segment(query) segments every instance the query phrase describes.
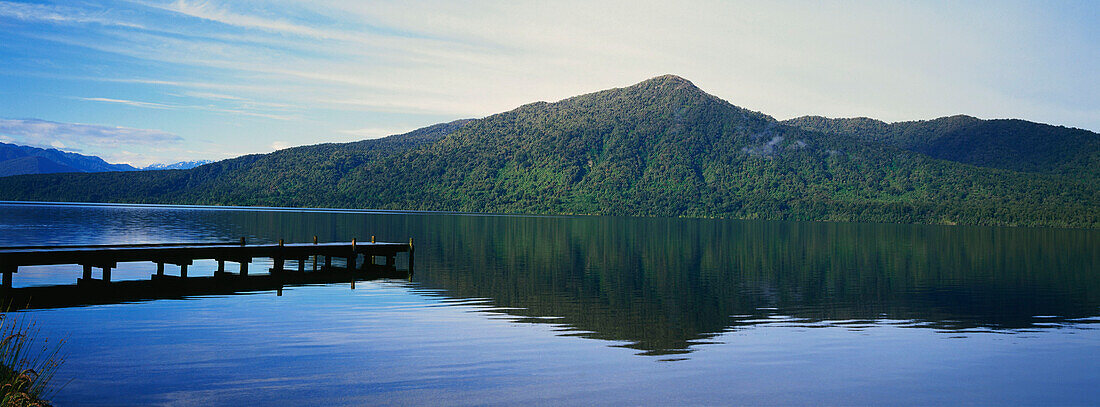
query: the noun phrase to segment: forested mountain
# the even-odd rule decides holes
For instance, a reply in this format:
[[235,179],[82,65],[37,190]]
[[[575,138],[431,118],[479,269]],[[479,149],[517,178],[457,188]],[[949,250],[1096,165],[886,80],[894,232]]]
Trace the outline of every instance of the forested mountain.
[[863,139],[879,141],[897,147],[925,154],[937,158],[980,166],[1030,172],[1059,174],[1078,177],[1085,176],[1100,181],[1100,134],[1084,130],[1011,119],[983,120],[968,116],[959,115],[931,120],[889,123],[867,118],[830,119],[818,116],[808,116],[787,120],[784,124],[810,130],[854,136]]
[[132,171],[137,169],[127,164],[110,164],[98,157],[89,156],[52,149],[45,149],[4,143],[0,143],[0,177],[13,175],[70,172]]
[[684,78],[666,75],[631,86],[592,93],[552,103],[537,102],[481,119],[440,124],[398,136],[345,144],[320,144],[237,158],[186,170],[152,172],[23,176],[0,179],[0,199],[69,201],[343,207],[518,213],[555,213],[897,222],[1100,227],[1100,187],[1091,180],[1064,175],[1056,164],[1035,172],[1022,172],[1006,165],[982,167],[935,158],[881,137],[809,130],[783,124],[764,114],[740,108],[700,90]]

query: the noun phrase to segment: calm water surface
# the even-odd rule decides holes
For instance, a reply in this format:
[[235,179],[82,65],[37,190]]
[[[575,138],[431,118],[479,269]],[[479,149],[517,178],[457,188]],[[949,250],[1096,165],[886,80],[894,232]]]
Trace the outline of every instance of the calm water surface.
[[[400,242],[416,238],[416,272],[409,279],[288,287],[279,295],[273,291],[24,311],[17,313],[36,322],[45,337],[68,339],[59,382],[70,381],[53,399],[59,405],[338,405],[379,404],[481,405],[486,404],[899,404],[1100,405],[1100,232],[1076,230],[626,218],[477,216],[454,214],[224,209],[203,208],[0,204],[0,245],[235,241],[243,236],[254,242],[369,239]],[[15,277],[15,286],[72,284],[80,266],[23,267]],[[114,271],[114,279],[147,279],[155,265],[127,262]],[[213,262],[195,262],[191,275],[212,275]]]

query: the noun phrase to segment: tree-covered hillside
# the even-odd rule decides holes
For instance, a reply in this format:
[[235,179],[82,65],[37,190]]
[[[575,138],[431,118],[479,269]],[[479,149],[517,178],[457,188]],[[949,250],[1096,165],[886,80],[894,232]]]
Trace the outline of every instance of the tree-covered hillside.
[[741,108],[703,92],[683,78],[667,75],[631,86],[579,96],[554,103],[539,102],[485,118],[434,126],[403,135],[354,143],[308,146],[219,162],[191,170],[148,173],[74,174],[0,178],[0,199],[379,208],[518,213],[573,213],[643,216],[684,216],[744,218],[1100,227],[1100,189],[1096,184],[1051,172],[1029,173],[970,165],[933,158],[878,139],[787,126],[766,115]]
[[983,120],[968,116],[959,115],[932,120],[889,123],[867,118],[830,119],[818,116],[806,116],[788,120],[782,123],[809,130],[853,136],[863,139],[878,141],[904,149],[922,153],[937,158],[980,166],[1020,171],[1059,174],[1074,177],[1087,177],[1100,182],[1100,134],[1084,130],[1011,119]]

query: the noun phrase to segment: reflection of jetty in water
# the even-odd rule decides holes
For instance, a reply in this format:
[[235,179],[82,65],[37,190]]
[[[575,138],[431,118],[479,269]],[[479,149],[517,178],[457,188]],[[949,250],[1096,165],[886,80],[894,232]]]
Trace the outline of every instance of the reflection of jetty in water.
[[[0,296],[7,307],[47,308],[183,297],[194,295],[230,294],[242,292],[275,290],[281,293],[283,285],[326,284],[345,282],[353,286],[356,280],[383,278],[407,278],[412,274],[413,248],[411,238],[408,244],[375,242],[363,243],[318,243],[315,236],[313,244],[272,244],[246,245],[243,237],[240,244],[208,243],[184,243],[72,246],[32,246],[0,248],[0,269],[3,273],[3,285],[0,289]],[[73,285],[12,288],[12,277],[21,266],[53,265],[74,264],[83,266],[83,276]],[[111,271],[119,262],[151,261],[157,263],[157,273],[148,281],[111,281]],[[188,277],[188,266],[201,259],[215,259],[219,264],[212,277]],[[257,258],[272,258],[273,266],[268,275],[248,275],[248,264]],[[407,253],[409,270],[400,272],[395,268],[395,259],[398,253]],[[165,274],[165,264],[179,265],[179,275]],[[240,263],[237,274],[226,271],[225,265],[227,261]],[[101,268],[101,279],[92,278],[92,268]],[[344,268],[333,266],[333,258],[343,259]],[[298,263],[296,269],[285,269],[287,260]],[[385,266],[376,265],[377,257],[385,258]],[[311,259],[313,267],[306,267]]]
[[276,291],[280,296],[284,287],[318,284],[349,284],[354,290],[356,282],[380,279],[408,279],[411,275],[410,271],[382,265],[366,265],[354,270],[336,267],[303,272],[287,271],[279,273],[243,276],[231,274],[222,276],[192,277],[182,278],[174,276],[135,281],[119,281],[103,284],[85,284],[25,287],[8,289],[0,296],[8,308],[27,308],[31,309],[68,307],[168,299],[180,299],[193,296],[216,295],[228,295],[262,291]]

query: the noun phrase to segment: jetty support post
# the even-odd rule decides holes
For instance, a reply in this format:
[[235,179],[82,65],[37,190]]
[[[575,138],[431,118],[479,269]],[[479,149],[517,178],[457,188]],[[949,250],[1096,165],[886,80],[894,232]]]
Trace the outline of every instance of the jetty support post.
[[225,270],[225,262],[235,262],[240,264],[240,275],[245,277],[248,273],[248,264],[251,262],[252,258],[247,256],[243,257],[237,257],[233,256],[229,257],[216,258],[218,266],[214,273],[215,278],[231,274]]
[[173,258],[164,258],[156,259],[157,267],[157,272],[154,278],[161,278],[165,277],[165,264],[175,265],[180,267],[180,273],[179,277],[184,278],[188,277],[188,267],[193,264],[193,259],[171,257]]
[[180,277],[185,279],[188,275],[188,267],[193,263],[193,259],[178,259],[167,263],[176,265],[180,267]]
[[278,243],[280,249],[276,255],[273,259],[273,266],[272,271],[279,272],[284,271],[285,257],[282,249],[284,245],[284,240],[279,238],[279,245]]
[[111,272],[113,268],[117,267],[117,263],[113,262],[101,263],[103,264],[93,265],[96,267],[100,267],[102,270],[101,278],[104,283],[111,282]]
[[17,266],[3,266],[2,271],[3,274],[2,281],[0,281],[0,287],[5,288],[12,288],[13,274],[17,272]]

